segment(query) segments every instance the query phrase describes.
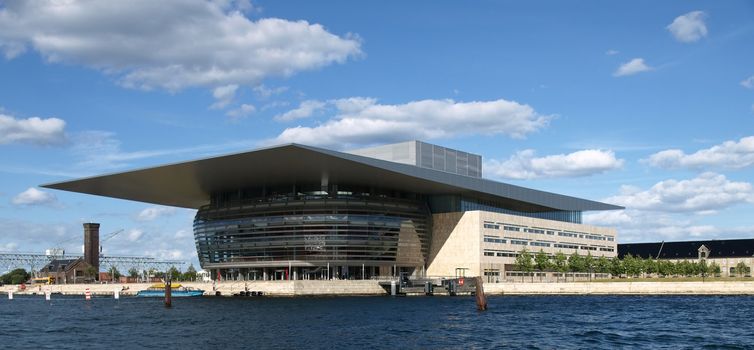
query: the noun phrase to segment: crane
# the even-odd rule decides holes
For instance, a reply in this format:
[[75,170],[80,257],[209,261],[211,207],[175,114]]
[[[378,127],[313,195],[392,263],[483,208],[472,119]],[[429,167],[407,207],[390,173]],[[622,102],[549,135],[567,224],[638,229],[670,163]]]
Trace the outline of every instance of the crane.
[[100,241],[100,245],[99,250],[101,254],[102,252],[102,243],[116,236],[124,231],[124,229],[119,229],[119,230],[112,232],[108,234],[102,239]]

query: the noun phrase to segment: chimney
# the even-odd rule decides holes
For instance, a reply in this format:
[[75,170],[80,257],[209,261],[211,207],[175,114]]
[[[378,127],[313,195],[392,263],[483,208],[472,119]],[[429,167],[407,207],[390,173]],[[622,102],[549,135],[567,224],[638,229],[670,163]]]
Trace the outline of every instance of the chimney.
[[95,268],[98,276],[99,272],[99,231],[100,223],[84,223],[84,258],[85,262],[89,264]]

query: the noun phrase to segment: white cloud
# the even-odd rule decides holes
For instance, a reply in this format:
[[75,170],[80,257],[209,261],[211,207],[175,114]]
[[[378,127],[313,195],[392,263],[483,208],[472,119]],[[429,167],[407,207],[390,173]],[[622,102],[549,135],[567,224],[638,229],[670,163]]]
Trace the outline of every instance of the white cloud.
[[611,50],[606,51],[605,54],[610,56],[619,54],[620,52],[617,50],[609,49]]
[[156,206],[152,206],[154,207],[149,207],[142,210],[135,218],[139,221],[152,221],[157,219],[161,217],[173,215],[175,213],[176,209],[172,207]]
[[722,229],[718,227],[706,224],[701,224],[677,214],[662,213],[625,209],[627,210],[594,212],[584,214],[584,224],[615,227],[618,231],[619,241],[624,243],[633,242],[654,242],[664,240],[681,240],[718,238],[724,234],[746,236],[754,233],[754,228],[730,228]]
[[547,126],[553,117],[539,114],[530,106],[502,99],[490,101],[457,102],[451,99],[441,100],[423,100],[394,105],[377,103],[376,99],[355,97],[329,101],[329,105],[336,107],[335,116],[317,126],[311,127],[298,126],[284,130],[278,137],[267,143],[285,143],[296,142],[311,145],[328,146],[336,148],[415,139],[434,139],[476,134],[487,135],[505,135],[516,138],[522,138]]
[[222,109],[232,102],[235,96],[238,85],[236,84],[226,85],[217,87],[213,89],[213,97],[215,98],[216,102],[209,107],[212,109]]
[[753,89],[754,87],[754,75],[753,75],[749,77],[740,82],[740,85],[744,87],[749,89]]
[[61,1],[6,1],[0,11],[0,48],[8,59],[16,57],[29,48],[38,52],[50,62],[62,62],[79,64],[99,70],[116,78],[122,86],[145,89],[158,88],[173,91],[196,86],[256,85],[269,76],[289,76],[301,71],[312,70],[361,55],[361,41],[353,35],[338,36],[329,32],[320,24],[312,24],[303,20],[295,21],[273,18],[251,20],[242,13],[249,9],[248,1],[154,0],[111,1],[95,2],[79,0]]
[[688,43],[695,42],[702,38],[707,36],[708,31],[705,22],[706,14],[702,11],[692,11],[674,19],[672,23],[666,27],[668,29],[675,39],[681,42]]
[[322,110],[326,105],[325,103],[320,101],[314,100],[307,100],[300,103],[299,107],[278,115],[274,117],[275,120],[280,121],[292,121],[297,119],[301,119],[311,117],[314,113]]
[[613,74],[615,77],[619,77],[632,75],[648,71],[653,69],[645,63],[643,58],[635,58],[621,65]]
[[36,188],[31,187],[26,190],[22,192],[15,196],[12,200],[12,204],[17,205],[30,206],[37,205],[54,206],[58,204],[57,199],[55,195],[48,192],[36,189]]
[[245,117],[256,112],[256,107],[250,104],[243,104],[237,108],[230,110],[225,114],[233,119],[240,119]]
[[741,203],[754,203],[754,190],[751,184],[746,182],[734,182],[729,180],[723,175],[707,172],[689,180],[665,180],[657,183],[647,190],[642,190],[636,187],[624,186],[620,194],[608,198],[603,201],[623,206],[630,209],[649,211],[707,214]]
[[739,141],[726,141],[721,144],[689,154],[679,149],[674,149],[664,150],[651,155],[645,162],[656,167],[673,169],[674,168],[687,168],[694,169],[719,168],[738,169],[754,165],[754,136],[742,137]]
[[592,149],[578,151],[568,154],[563,154],[535,157],[535,150],[520,151],[505,161],[490,160],[484,166],[485,172],[497,177],[512,179],[526,179],[586,176],[601,173],[622,167],[624,160],[615,158],[614,151]]
[[33,117],[26,119],[19,119],[0,113],[0,144],[21,143],[28,143],[42,145],[58,144],[64,143],[66,139],[64,131],[65,125],[65,121],[57,118],[50,118],[44,119],[37,117]]
[[8,243],[7,243],[0,245],[0,251],[11,252],[17,251],[18,247],[18,244],[14,242],[10,242]]
[[263,100],[270,98],[271,96],[280,94],[288,90],[288,87],[284,86],[275,88],[268,88],[263,83],[259,85],[254,87],[253,91],[257,96],[259,98]]
[[135,242],[140,240],[144,234],[144,231],[140,229],[132,229],[128,231],[127,235],[127,239],[131,242]]

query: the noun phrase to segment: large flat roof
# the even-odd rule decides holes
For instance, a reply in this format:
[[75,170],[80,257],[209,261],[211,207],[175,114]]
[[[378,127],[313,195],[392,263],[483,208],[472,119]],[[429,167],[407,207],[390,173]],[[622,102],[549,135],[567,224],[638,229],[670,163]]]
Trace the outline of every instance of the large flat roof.
[[212,193],[263,185],[272,186],[279,185],[320,183],[325,179],[330,183],[368,185],[430,195],[464,195],[479,199],[504,202],[516,210],[527,211],[565,210],[572,211],[607,210],[624,209],[619,206],[502,183],[485,179],[453,174],[435,170],[298,144],[288,144],[256,150],[85,178],[41,185],[48,188],[125,199],[177,207],[196,208],[208,204]]

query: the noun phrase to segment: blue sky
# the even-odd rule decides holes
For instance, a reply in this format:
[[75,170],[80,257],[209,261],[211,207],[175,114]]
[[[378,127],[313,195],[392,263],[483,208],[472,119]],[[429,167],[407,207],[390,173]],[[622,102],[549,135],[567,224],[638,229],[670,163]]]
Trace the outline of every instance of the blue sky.
[[586,214],[587,223],[617,227],[620,242],[754,237],[754,170],[754,5],[746,1],[524,2],[438,2],[168,1],[56,2],[0,1],[0,251],[40,251],[58,245],[79,253],[82,221],[101,222],[103,234],[121,229],[126,231],[102,245],[106,254],[146,255],[196,261],[191,230],[194,211],[44,189],[39,184],[251,149],[278,143],[297,142],[342,150],[414,138],[483,155],[485,177],[520,185],[623,205],[627,210]]

